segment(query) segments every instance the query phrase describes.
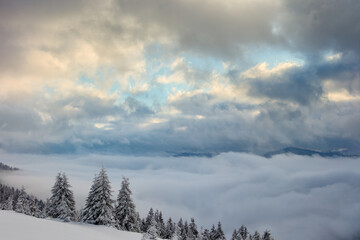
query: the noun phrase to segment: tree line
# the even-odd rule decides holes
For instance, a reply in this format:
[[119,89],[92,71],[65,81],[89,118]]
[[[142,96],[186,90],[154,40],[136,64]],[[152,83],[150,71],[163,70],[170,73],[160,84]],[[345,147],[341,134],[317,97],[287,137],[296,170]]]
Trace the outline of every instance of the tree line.
[[[26,194],[24,187],[20,190],[16,189],[0,184],[0,208],[4,210],[10,210],[40,218],[44,218],[48,217],[68,222],[74,221],[97,225],[103,225],[117,228],[119,230],[143,233],[143,240],[160,238],[164,239],[181,240],[226,240],[220,221],[209,229],[198,228],[193,217],[189,222],[181,218],[178,222],[173,221],[171,217],[165,222],[161,211],[150,209],[146,217],[142,219],[136,209],[130,188],[130,183],[128,178],[123,178],[121,186],[115,202],[112,198],[112,193],[109,178],[103,165],[98,175],[95,176],[86,201],[84,208],[79,211],[76,210],[74,196],[71,186],[65,173],[59,173],[56,177],[55,182],[51,190],[51,196],[45,203],[33,196]],[[235,229],[230,240],[273,240],[269,230],[265,230],[261,235],[257,230],[252,234],[249,233],[246,226],[242,225],[239,229]]]

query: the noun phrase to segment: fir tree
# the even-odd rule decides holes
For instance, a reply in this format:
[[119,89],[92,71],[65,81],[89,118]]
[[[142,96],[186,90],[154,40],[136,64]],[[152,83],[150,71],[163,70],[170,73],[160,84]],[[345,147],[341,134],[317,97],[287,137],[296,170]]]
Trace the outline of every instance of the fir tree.
[[49,200],[47,207],[47,213],[49,217],[56,218],[60,215],[59,212],[58,205],[60,204],[61,198],[62,193],[61,192],[63,181],[61,174],[62,173],[58,173],[58,174],[56,177],[55,183],[51,190],[52,195]]
[[165,239],[170,239],[173,234],[175,231],[174,223],[173,222],[171,218],[169,218],[166,225],[166,232]]
[[51,191],[52,195],[48,203],[47,209],[48,216],[66,221],[74,221],[76,213],[75,207],[75,203],[73,193],[70,189],[70,185],[65,174],[58,173],[55,183]]
[[203,229],[201,226],[199,233],[198,231],[198,235],[196,239],[197,240],[203,240],[204,239],[203,236]]
[[213,224],[211,229],[209,233],[209,239],[212,240],[216,240],[217,239],[217,235],[218,235],[214,224]]
[[146,218],[144,226],[144,232],[148,232],[147,231],[151,224],[152,218],[156,217],[154,216],[154,212],[152,208],[150,208],[149,212]]
[[139,226],[138,219],[136,211],[135,206],[131,197],[132,192],[131,191],[129,187],[129,179],[125,178],[123,178],[122,185],[117,200],[117,204],[115,210],[115,214],[116,224],[118,228],[123,230],[135,232],[139,232],[140,231]]
[[29,202],[27,198],[27,193],[26,195],[25,189],[26,188],[22,187],[18,197],[17,200],[15,207],[15,211],[19,213],[22,213],[27,215],[31,215],[30,209]]
[[174,227],[175,225],[175,229],[171,237],[171,240],[180,240],[180,233],[181,231],[179,226],[175,224]]
[[156,240],[158,236],[156,227],[157,223],[156,222],[155,217],[156,216],[152,215],[152,218],[150,222],[150,225],[146,233],[144,233],[142,240]]
[[166,229],[164,221],[162,216],[162,212],[157,210],[155,214],[155,218],[157,223],[156,227],[158,231],[158,234],[160,238],[165,238],[166,233]]
[[231,240],[239,240],[238,235],[238,233],[236,229],[234,229]]
[[238,233],[242,240],[246,240],[248,236],[248,234],[249,234],[246,226],[244,225],[242,225],[239,229]]
[[[211,232],[207,229],[204,230],[202,235],[204,240],[211,240]],[[215,228],[213,225],[214,229],[215,231]]]
[[13,210],[13,201],[14,203],[13,199],[13,195],[10,195],[6,201],[3,205],[3,208],[1,209],[6,210]]
[[215,229],[214,224],[212,229],[211,232],[211,236],[213,240],[224,240],[226,239],[224,233],[222,229],[221,222],[218,222],[218,226],[216,230]]
[[113,201],[111,198],[111,189],[109,180],[105,169],[103,165],[102,168],[98,176],[95,176],[93,183],[86,202],[85,208],[83,209],[81,221],[87,223],[98,225],[103,225],[112,226],[114,225],[113,208]]
[[262,240],[272,240],[271,235],[269,230],[265,230],[262,237]]
[[191,239],[193,239],[197,238],[198,234],[199,234],[197,228],[194,218],[191,218],[191,223],[189,225],[189,233],[191,233],[187,235],[190,236]]
[[257,231],[255,231],[255,232],[252,238],[254,239],[252,240],[261,240],[261,237],[259,232]]

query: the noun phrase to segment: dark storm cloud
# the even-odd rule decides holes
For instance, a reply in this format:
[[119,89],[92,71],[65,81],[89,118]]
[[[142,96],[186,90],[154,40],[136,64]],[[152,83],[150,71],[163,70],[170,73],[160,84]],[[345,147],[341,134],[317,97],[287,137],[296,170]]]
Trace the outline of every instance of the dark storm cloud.
[[283,100],[298,103],[303,105],[307,105],[314,101],[318,100],[322,95],[322,88],[317,76],[313,73],[313,69],[305,69],[298,70],[298,69],[288,71],[281,76],[276,77],[268,79],[265,81],[258,81],[255,79],[250,81],[250,85],[251,87],[248,93],[253,96],[265,96],[271,99]]
[[167,30],[178,42],[180,50],[187,50],[224,57],[234,57],[242,52],[241,44],[255,44],[267,42],[274,42],[278,40],[272,33],[272,21],[275,17],[277,9],[277,3],[265,1],[258,1],[254,2],[250,1],[229,1],[225,2],[221,1],[189,1],[185,0],[177,1],[137,1],[119,0],[120,14],[125,14],[134,17],[139,21],[141,25],[150,26],[154,25]]
[[329,50],[340,51],[354,51],[360,54],[360,18],[359,14],[360,8],[360,2],[356,0],[346,0],[342,1],[334,0],[306,0],[302,1],[290,0],[284,0],[283,5],[284,9],[280,23],[282,34],[288,38],[290,42],[296,50],[304,50],[311,54]]

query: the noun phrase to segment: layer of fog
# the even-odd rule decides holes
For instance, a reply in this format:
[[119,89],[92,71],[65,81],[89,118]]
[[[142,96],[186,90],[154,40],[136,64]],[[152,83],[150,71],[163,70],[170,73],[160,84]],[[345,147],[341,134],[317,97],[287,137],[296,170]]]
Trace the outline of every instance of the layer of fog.
[[246,224],[251,231],[269,228],[278,240],[287,239],[351,239],[357,233],[360,220],[360,158],[328,158],[281,155],[268,159],[248,154],[232,153],[222,154],[213,158],[172,158],[150,157],[112,156],[89,155],[85,156],[64,156],[14,155],[2,153],[0,157],[0,161],[13,166],[20,167],[23,171],[8,173],[0,172],[0,180],[4,183],[19,187],[24,184],[28,192],[45,199],[49,196],[57,172],[62,171],[67,174],[74,190],[78,208],[83,206],[93,178],[103,163],[107,170],[116,197],[123,176],[129,177],[137,208],[143,218],[151,207],[161,209],[166,217],[189,219],[194,216],[199,225],[208,228],[219,220],[223,223],[224,229],[228,235],[242,224]]

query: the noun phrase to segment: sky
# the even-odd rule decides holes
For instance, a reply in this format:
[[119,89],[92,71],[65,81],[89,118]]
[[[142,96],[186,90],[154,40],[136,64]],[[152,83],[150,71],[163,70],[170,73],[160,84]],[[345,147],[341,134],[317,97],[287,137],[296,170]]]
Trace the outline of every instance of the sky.
[[219,154],[225,152],[246,152],[260,155],[287,147],[296,147],[324,151],[342,151],[348,154],[360,154],[359,129],[360,111],[360,2],[356,0],[274,0],[228,0],[170,1],[108,0],[103,1],[81,0],[66,1],[45,0],[0,0],[0,53],[0,148],[6,152],[40,154],[127,154],[134,155]]

